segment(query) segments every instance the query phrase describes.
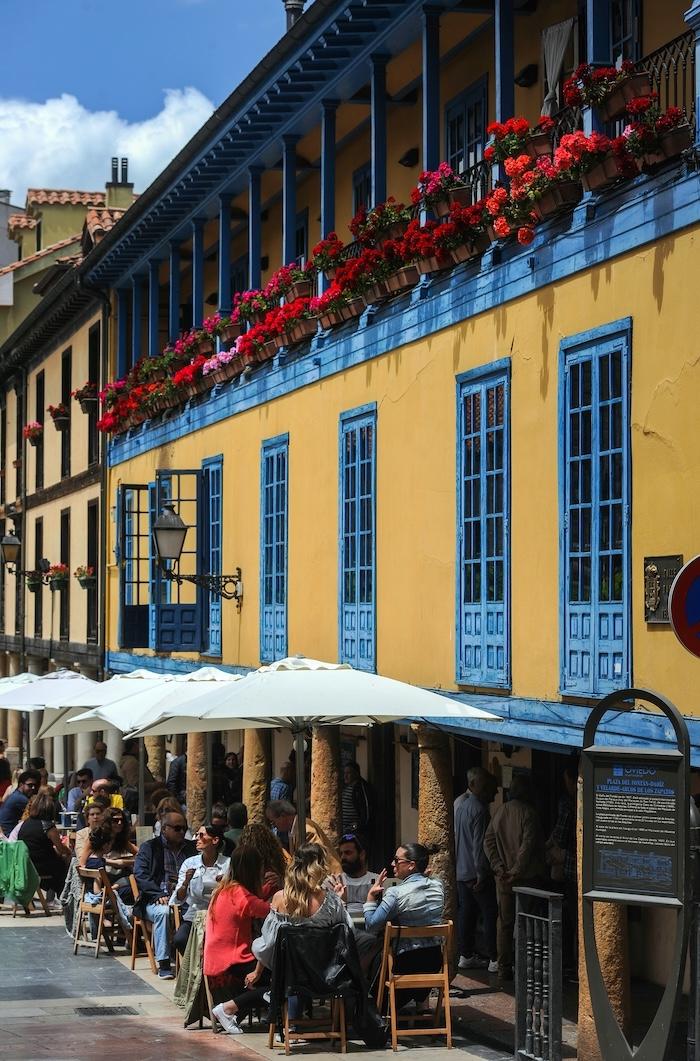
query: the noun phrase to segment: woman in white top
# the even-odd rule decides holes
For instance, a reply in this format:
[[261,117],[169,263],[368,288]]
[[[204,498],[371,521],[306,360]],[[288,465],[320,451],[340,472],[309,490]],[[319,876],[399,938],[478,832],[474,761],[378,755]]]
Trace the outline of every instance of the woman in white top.
[[202,825],[196,835],[197,854],[184,860],[180,869],[177,884],[170,898],[170,905],[187,906],[181,923],[172,940],[180,953],[184,953],[192,925],[197,913],[207,909],[216,886],[221,881],[229,866],[229,858],[223,855],[225,840],[223,827],[216,825]]

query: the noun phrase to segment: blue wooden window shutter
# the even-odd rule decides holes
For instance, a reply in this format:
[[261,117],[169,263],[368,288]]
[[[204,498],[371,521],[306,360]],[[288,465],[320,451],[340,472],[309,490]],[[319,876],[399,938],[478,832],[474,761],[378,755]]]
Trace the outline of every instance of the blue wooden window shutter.
[[501,362],[466,374],[458,378],[457,601],[457,682],[507,688],[510,683],[510,586],[509,482],[510,468],[509,363]]
[[149,642],[148,622],[149,618],[149,547],[150,531],[148,486],[144,485],[123,485],[119,486],[117,496],[117,561],[119,565],[119,617],[118,632],[120,648],[148,647]]
[[630,451],[629,427],[630,373],[630,321],[623,321],[562,342],[562,370],[560,374],[560,439],[560,502],[562,509],[560,555],[561,632],[561,692],[600,696],[631,684],[630,635]]
[[376,405],[342,414],[340,423],[339,514],[339,651],[340,660],[364,671],[376,670],[376,625],[375,606],[376,552]]
[[[217,576],[222,574],[222,500],[223,478],[223,455],[218,455],[203,461],[203,476],[205,519],[203,525],[203,530],[206,536],[203,545],[206,573]],[[208,593],[203,612],[208,619],[205,637],[205,651],[208,655],[221,657],[222,653],[222,598]]]
[[260,554],[260,658],[267,663],[287,656],[287,575],[288,553],[288,462],[289,440],[286,434],[263,442],[261,456],[261,531]]
[[[164,579],[156,570],[156,647],[158,651],[201,651],[203,646],[203,619],[206,594],[202,589],[186,582],[181,585]],[[189,527],[179,564],[180,574],[202,574],[205,559],[202,552],[204,517],[202,510],[202,471],[188,470],[157,471],[156,486],[156,512],[160,513],[166,500],[172,501],[177,512]]]

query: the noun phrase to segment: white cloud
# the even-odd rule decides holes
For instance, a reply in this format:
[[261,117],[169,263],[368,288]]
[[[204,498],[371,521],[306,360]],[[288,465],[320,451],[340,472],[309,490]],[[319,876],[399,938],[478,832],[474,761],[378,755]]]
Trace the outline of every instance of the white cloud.
[[66,94],[39,104],[19,99],[0,99],[0,187],[12,189],[12,202],[22,205],[28,187],[71,188],[92,190],[102,188],[110,176],[110,162],[113,155],[129,157],[129,176],[138,191],[143,191],[212,113],[213,105],[200,91],[192,87],[165,90],[162,110],[144,121],[130,123],[120,117],[116,111],[88,111],[75,96]]

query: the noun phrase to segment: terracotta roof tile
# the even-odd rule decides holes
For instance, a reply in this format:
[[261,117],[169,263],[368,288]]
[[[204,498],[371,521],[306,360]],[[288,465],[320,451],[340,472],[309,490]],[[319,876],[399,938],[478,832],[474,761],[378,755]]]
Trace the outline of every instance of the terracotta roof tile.
[[27,194],[26,205],[52,205],[56,204],[65,205],[104,206],[106,199],[105,190],[97,191],[60,190],[50,189],[28,189]]
[[110,209],[104,208],[96,209],[94,208],[87,211],[85,222],[88,234],[94,244],[98,243],[108,231],[110,231],[126,211],[122,209]]
[[74,235],[45,248],[42,250],[0,269],[0,276],[14,271],[34,261],[43,257],[47,257],[58,250],[80,241],[80,235]]
[[13,214],[7,219],[8,231],[25,228],[31,229],[35,227],[37,223],[36,219],[32,218],[25,214]]

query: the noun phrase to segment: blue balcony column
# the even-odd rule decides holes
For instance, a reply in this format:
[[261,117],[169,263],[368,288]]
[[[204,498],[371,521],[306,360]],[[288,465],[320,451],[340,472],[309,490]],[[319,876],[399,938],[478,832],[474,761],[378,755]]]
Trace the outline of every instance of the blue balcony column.
[[116,369],[118,378],[124,378],[128,369],[127,361],[128,353],[128,317],[129,291],[125,289],[117,289],[117,364]]
[[422,54],[422,68],[423,92],[422,96],[423,170],[435,170],[440,163],[440,130],[441,126],[440,105],[440,55],[439,51],[440,33],[440,8],[427,5],[423,9]]
[[694,34],[695,40],[694,44],[695,56],[695,61],[692,68],[695,74],[695,80],[693,88],[695,101],[695,141],[696,145],[700,144],[700,0],[694,0],[691,6],[684,16],[685,20]]
[[218,301],[219,311],[222,316],[230,316],[231,308],[231,209],[232,195],[222,193],[219,197],[219,244],[218,251],[219,255],[218,284]]
[[140,359],[142,355],[142,329],[144,282],[145,277],[138,275],[132,277],[132,339],[131,362],[132,365],[136,364]]
[[336,161],[336,114],[339,102],[325,99],[322,103],[321,154],[321,232],[322,238],[326,238],[335,228],[335,183]]
[[[586,38],[587,61],[595,65],[609,66],[612,62],[611,14],[611,0],[586,0]],[[586,107],[583,113],[584,130],[588,135],[593,131],[604,131],[604,123],[598,111],[594,108]]]
[[204,232],[205,218],[193,218],[192,223],[192,328],[201,328],[203,318],[204,288]]
[[261,284],[261,181],[262,167],[254,166],[249,168],[248,221],[249,287],[254,290],[259,289]]
[[155,259],[149,261],[148,266],[148,357],[156,357],[160,351],[159,346],[159,280],[160,260]]
[[389,56],[381,54],[371,56],[371,205],[374,206],[386,200],[387,194],[387,113],[386,90],[386,68]]
[[283,206],[282,263],[284,265],[294,262],[296,255],[297,200],[296,193],[296,173],[297,163],[296,148],[299,137],[292,135],[283,136],[283,153],[282,157],[283,171]]
[[514,63],[514,21],[513,0],[494,0],[495,73],[495,119],[501,123],[514,116],[515,106],[514,79],[515,74]]
[[177,338],[180,331],[181,276],[180,271],[181,263],[180,244],[173,241],[170,245],[169,258],[169,296],[168,319],[168,329],[169,341],[174,342]]

